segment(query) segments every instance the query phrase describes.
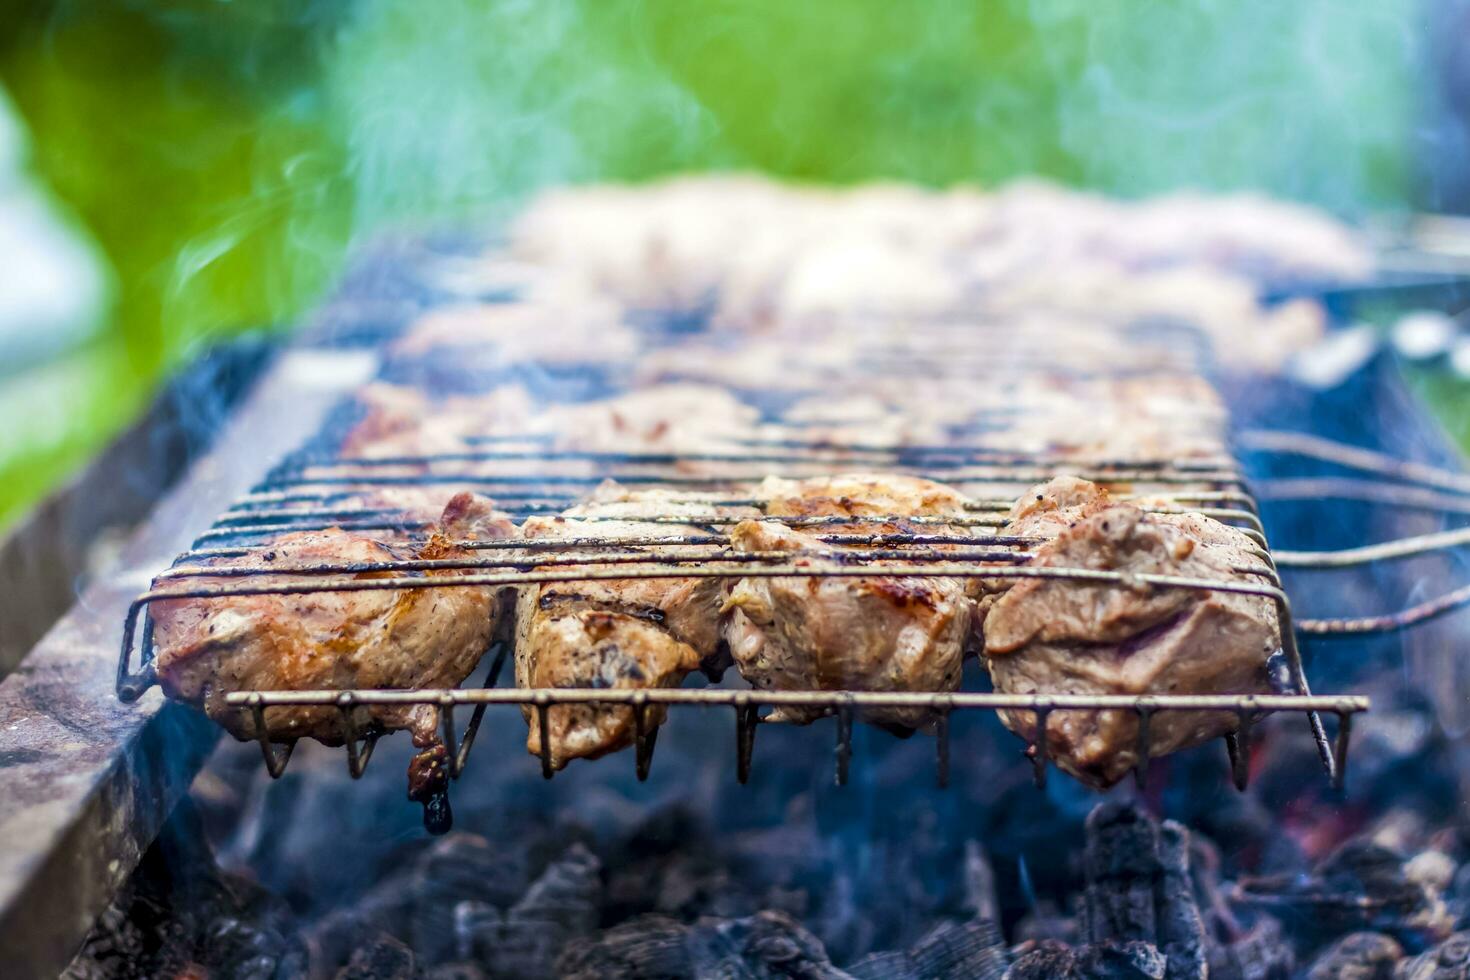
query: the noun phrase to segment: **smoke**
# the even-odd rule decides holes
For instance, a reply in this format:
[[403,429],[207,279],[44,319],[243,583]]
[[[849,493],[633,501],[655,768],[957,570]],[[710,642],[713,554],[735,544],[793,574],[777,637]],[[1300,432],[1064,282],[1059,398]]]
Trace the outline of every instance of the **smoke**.
[[[755,169],[800,179],[841,182],[893,178],[929,184],[994,183],[1033,174],[1132,196],[1180,188],[1254,188],[1350,212],[1404,203],[1413,172],[1409,153],[1424,60],[1416,0],[1178,2],[1122,7],[1072,0],[897,5],[878,0],[710,2],[694,6],[670,0],[365,0],[353,6],[267,3],[239,8],[189,0],[138,0],[106,15],[65,3],[38,44],[14,48],[7,71],[47,147],[56,188],[96,230],[121,273],[125,318],[173,364],[202,339],[239,326],[287,322],[320,298],[354,244],[395,227],[484,226],[549,184],[646,178],[689,169]],[[129,125],[79,133],[90,120],[117,118]]]
[[1132,196],[1180,188],[1254,188],[1352,214],[1408,202],[1423,148],[1470,143],[1434,139],[1415,128],[1422,91],[1433,87],[1417,0],[1199,0],[1125,5],[1059,0],[895,4],[885,0],[707,0],[463,0],[221,4],[207,0],[137,0],[100,6],[59,0],[0,39],[0,73],[35,136],[37,171],[107,253],[118,287],[105,376],[75,415],[74,444],[97,443],[135,408],[156,378],[231,331],[294,323],[332,287],[354,246],[401,229],[490,228],[541,187],[568,182],[644,179],[682,170],[745,169],[825,183],[893,178],[932,185],[997,183],[1030,174]]
[[1254,189],[1322,205],[1340,213],[1359,214],[1367,209],[1404,207],[1412,171],[1408,151],[1423,87],[1423,26],[1418,20],[1419,3],[1406,0],[1346,4],[1311,0],[1290,4],[1197,2],[1153,3],[1132,11],[1133,16],[1098,17],[1089,3],[1035,3],[1033,11],[1069,43],[1051,49],[1054,69],[1072,79],[1058,106],[1059,137],[1066,150],[1082,164],[1085,182],[1119,194],[1137,195],[1180,187]]
[[355,197],[354,228],[375,230],[387,223],[463,222],[487,215],[499,216],[534,189],[550,184],[645,176],[711,161],[695,151],[715,141],[710,118],[694,97],[670,78],[643,48],[637,6],[518,1],[492,3],[452,0],[429,5],[382,1],[365,4],[330,46],[323,83],[333,126],[339,127]]

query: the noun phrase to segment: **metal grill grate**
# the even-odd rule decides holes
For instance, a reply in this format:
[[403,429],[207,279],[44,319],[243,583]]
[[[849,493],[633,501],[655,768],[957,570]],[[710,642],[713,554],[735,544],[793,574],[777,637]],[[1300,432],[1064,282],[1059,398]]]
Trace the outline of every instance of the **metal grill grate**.
[[[795,576],[1033,578],[1236,593],[1263,597],[1275,604],[1289,676],[1287,692],[1278,695],[1122,696],[703,689],[509,689],[497,687],[508,648],[500,645],[484,687],[448,690],[251,691],[227,694],[226,704],[251,715],[271,775],[283,773],[295,742],[272,744],[265,721],[268,711],[306,706],[338,710],[351,775],[362,775],[380,732],[356,721],[359,707],[423,705],[438,709],[450,777],[461,775],[484,713],[492,704],[527,707],[540,731],[542,771],[553,775],[548,715],[559,705],[628,706],[634,718],[637,774],[647,776],[659,728],[646,722],[651,706],[721,707],[734,713],[737,778],[746,781],[761,708],[785,705],[817,709],[837,719],[836,779],[846,780],[856,713],[868,708],[924,708],[935,716],[937,776],[942,785],[948,777],[950,714],[964,710],[1032,712],[1039,737],[1029,750],[1039,784],[1047,772],[1046,718],[1055,711],[1131,710],[1139,718],[1139,780],[1147,769],[1150,719],[1162,711],[1225,711],[1237,714],[1240,728],[1226,739],[1234,782],[1244,789],[1252,727],[1262,716],[1278,712],[1305,714],[1329,780],[1342,785],[1353,715],[1368,709],[1366,697],[1311,695],[1295,635],[1342,635],[1398,629],[1470,601],[1470,592],[1448,596],[1393,615],[1352,620],[1295,620],[1276,568],[1340,568],[1458,546],[1470,538],[1454,532],[1338,553],[1270,552],[1252,492],[1233,457],[1219,453],[1178,459],[1098,458],[997,449],[975,439],[982,432],[1003,431],[1026,404],[980,408],[966,424],[949,426],[953,442],[902,445],[811,438],[810,425],[767,408],[759,439],[738,435],[717,439],[735,450],[682,453],[566,450],[541,433],[487,432],[465,438],[467,451],[365,458],[315,448],[295,453],[219,518],[128,610],[118,671],[118,696],[132,701],[156,681],[149,604],[160,600],[345,591],[507,586],[593,580]],[[1087,478],[1161,513],[1197,512],[1239,528],[1256,545],[1231,581],[1023,565],[1040,539],[1004,534],[1013,496],[974,494],[961,516],[780,517],[838,549],[802,557],[831,560],[823,565],[796,564],[789,552],[735,553],[725,528],[743,519],[719,508],[763,509],[753,485],[769,475],[798,478],[858,469],[924,476],[963,488],[1024,486],[1064,474]],[[564,511],[607,478],[628,486],[678,489],[681,502],[709,506],[706,514],[644,512],[576,519],[678,525],[672,534],[450,542],[468,557],[357,563],[209,565],[214,559],[246,557],[276,534],[336,527],[409,543],[430,524],[402,511],[352,502],[364,492],[399,487],[456,487],[487,493],[515,520]],[[1118,379],[1128,367],[1062,371],[1038,356],[944,362],[931,349],[954,329],[868,351],[852,365],[857,380],[964,376],[971,385],[1025,371],[1059,377]],[[1355,488],[1393,500],[1422,493],[1461,503],[1466,478],[1418,467],[1413,471],[1309,437],[1251,432],[1242,443],[1252,450],[1305,455],[1370,474]],[[1206,368],[1198,338],[1166,331],[1118,332],[1119,343],[1136,345],[1143,336],[1149,375],[1197,378]],[[1284,482],[1264,492],[1287,497],[1320,487],[1291,487]],[[780,403],[788,392],[755,392],[755,403]],[[822,420],[825,427],[861,429],[864,420]],[[472,712],[462,732],[456,724],[456,708]],[[1321,718],[1325,713],[1338,718],[1331,738]],[[430,578],[422,573],[445,569],[465,574]],[[222,584],[190,584],[200,578],[238,580]]]

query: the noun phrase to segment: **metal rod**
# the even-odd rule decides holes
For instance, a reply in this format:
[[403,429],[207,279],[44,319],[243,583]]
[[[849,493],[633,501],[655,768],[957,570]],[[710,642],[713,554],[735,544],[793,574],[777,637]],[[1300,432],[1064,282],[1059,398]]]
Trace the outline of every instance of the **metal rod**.
[[1342,568],[1442,551],[1470,544],[1470,526],[1426,534],[1406,537],[1370,545],[1333,551],[1274,551],[1274,557],[1279,566],[1297,568]]
[[[1293,624],[1290,604],[1284,592],[1278,592],[1276,598],[1278,617],[1278,629],[1292,685],[1297,694],[1308,697],[1311,693],[1302,662]],[[1319,713],[1315,708],[1307,711],[1308,724],[1321,761],[1330,781],[1336,778],[1335,762],[1327,738],[1326,732]]]
[[745,785],[749,779],[756,728],[759,721],[758,706],[750,703],[747,699],[737,699],[735,703],[736,719],[737,779],[740,784]]
[[845,786],[848,779],[848,773],[852,749],[851,741],[852,737],[853,711],[851,704],[844,701],[835,707],[837,733],[835,781],[837,786]]
[[1036,730],[1036,737],[1031,749],[1033,768],[1033,782],[1038,789],[1044,789],[1047,781],[1048,749],[1048,727],[1051,698],[1037,703],[1033,708]]
[[[194,539],[195,545],[203,541],[263,535],[278,535],[306,531],[318,531],[323,529],[323,525],[316,523],[296,524],[285,523],[270,525],[251,525],[235,527],[212,528],[203,532]],[[394,521],[340,522],[330,525],[342,530],[353,531],[375,530],[384,531],[400,531],[427,530],[437,526],[435,522],[418,520],[414,521]]]
[[1445,514],[1470,514],[1470,499],[1422,487],[1358,479],[1330,478],[1313,478],[1269,480],[1257,482],[1254,487],[1259,500],[1304,500],[1315,501],[1325,499],[1353,500],[1405,509],[1414,509]]
[[[426,516],[401,507],[300,507],[280,508],[237,506],[219,516],[214,528],[227,526],[244,533],[254,525],[272,526],[287,522],[305,527],[308,521],[323,528],[337,526],[343,521],[358,518],[380,520],[397,525],[412,518]],[[1212,517],[1223,522],[1237,521],[1257,530],[1263,530],[1252,500],[1244,494],[1213,491],[1110,495],[1114,502],[1140,502],[1145,512],[1167,514],[1194,513]],[[723,508],[749,508],[764,512],[773,501],[760,497],[682,493],[676,501],[681,504],[697,504]],[[583,505],[584,498],[574,495],[563,495],[556,498],[497,493],[493,496],[499,505],[515,504],[512,510],[526,510],[530,503],[536,503],[538,510],[567,510]],[[980,498],[964,501],[959,509],[971,513],[1007,514],[1016,503],[1013,495],[1002,498]],[[661,506],[650,512],[650,516],[664,516],[665,509]],[[1158,501],[1167,501],[1174,505],[1192,503],[1192,507],[1161,505]],[[1212,503],[1232,505],[1212,508],[1204,505]],[[891,515],[894,522],[905,519],[904,515]]]
[[1255,717],[1253,712],[1243,710],[1238,712],[1238,724],[1236,732],[1227,734],[1227,744],[1232,747],[1232,777],[1234,784],[1239,791],[1244,792],[1248,785],[1252,746],[1252,733]]
[[378,736],[377,732],[372,731],[360,742],[361,734],[355,718],[356,702],[352,692],[344,692],[338,699],[343,738],[348,760],[348,767],[351,778],[358,779],[362,777],[371,758]]
[[1345,785],[1349,746],[1351,736],[1352,718],[1351,713],[1338,712],[1339,725],[1334,741],[1334,756],[1336,764],[1333,782],[1333,788],[1340,791]]
[[649,775],[651,763],[659,732],[659,726],[648,726],[646,717],[647,707],[645,703],[635,702],[634,707],[636,731],[635,742],[635,768],[638,781],[646,781]]
[[1241,764],[1240,747],[1236,734],[1228,731],[1223,737],[1226,750],[1228,763],[1233,782],[1237,790],[1241,789],[1239,782],[1239,772]]
[[[336,454],[304,455],[290,462],[290,468],[346,466],[390,466],[423,465],[446,462],[476,462],[523,461],[545,463],[562,461],[672,465],[690,462],[845,463],[855,454],[904,458],[977,459],[1000,465],[1062,465],[1094,468],[1177,469],[1221,469],[1235,467],[1235,460],[1227,455],[1171,460],[1071,456],[1067,454],[1025,453],[978,444],[885,444],[819,440],[736,438],[728,441],[753,448],[752,452],[719,452],[607,451],[549,448],[541,437],[527,435],[524,441],[535,444],[526,449],[492,449],[384,456],[360,456]],[[485,437],[472,435],[461,437],[467,445],[483,444]],[[864,424],[861,419],[849,424]],[[520,438],[500,436],[494,439]]]
[[[999,710],[1137,710],[1141,703],[1154,711],[1251,711],[1262,713],[1289,711],[1363,712],[1369,710],[1370,699],[1356,695],[1245,694],[1186,695],[1014,694],[967,692],[818,691],[737,690],[722,688],[458,688],[402,690],[351,690],[358,706],[438,705],[447,697],[456,704],[508,704],[519,705],[578,704],[629,705],[639,696],[649,704],[720,706],[746,705],[833,708],[846,704],[858,709],[910,708],[938,711],[945,708]],[[343,692],[339,690],[239,691],[224,694],[226,705],[247,708],[257,705],[333,706]]]
[[546,779],[551,779],[554,774],[551,749],[549,717],[550,701],[548,697],[544,696],[535,700],[540,742],[539,751],[542,775]]
[[[527,556],[414,559],[380,562],[328,562],[300,565],[178,566],[160,574],[155,581],[188,578],[240,578],[260,576],[322,575],[437,570],[464,570],[538,567],[572,567],[614,564],[664,564],[668,565],[755,561],[789,562],[793,555],[835,561],[902,561],[906,562],[973,561],[978,562],[1025,561],[1035,556],[1031,553],[981,548],[964,549],[956,546],[946,550],[918,548],[902,549],[816,549],[800,551],[723,551],[666,549],[655,553],[637,552],[598,554],[559,554],[534,557]],[[974,544],[984,539],[971,539]]]
[[1470,586],[1465,586],[1440,596],[1393,613],[1375,616],[1351,618],[1305,619],[1299,622],[1297,628],[1305,635],[1333,638],[1395,632],[1409,628],[1470,605]]
[[1383,453],[1301,432],[1262,430],[1250,430],[1237,435],[1237,444],[1246,449],[1302,456],[1360,471],[1376,473],[1406,482],[1419,483],[1470,495],[1470,476],[1442,468],[1405,460]]
[[1138,718],[1138,724],[1136,748],[1136,760],[1134,770],[1136,784],[1141,790],[1146,789],[1148,772],[1151,755],[1150,726],[1153,709],[1141,704],[1136,710]]
[[[662,473],[601,472],[587,475],[509,474],[470,470],[454,472],[435,471],[409,474],[377,474],[367,481],[359,474],[328,475],[307,473],[275,476],[259,485],[260,490],[289,489],[320,486],[371,484],[379,487],[457,485],[492,487],[539,487],[562,486],[592,488],[609,479],[628,485],[665,485],[689,487],[713,487],[733,483],[756,483],[770,474],[768,467],[742,474],[712,476]],[[1046,481],[1060,475],[1071,475],[1100,484],[1215,484],[1227,486],[1244,486],[1244,477],[1231,469],[1181,472],[1173,470],[1131,469],[1106,470],[1077,467],[1017,467],[972,465],[967,469],[945,470],[946,483],[998,482],[1032,484]],[[830,475],[830,468],[779,474],[789,479],[813,479]]]
[[[461,771],[461,752],[458,732],[454,717],[454,702],[450,700],[441,700],[438,710],[442,742],[445,748],[446,768],[451,779],[458,779]],[[486,706],[476,706],[477,711],[482,709]]]
[[[728,548],[732,538],[727,534],[639,535],[597,537],[467,539],[446,541],[443,546],[450,550],[540,552],[594,552],[624,548],[662,548],[661,557],[680,546],[717,548]],[[923,554],[912,550],[916,546],[968,546],[1021,547],[1044,543],[1048,538],[1032,536],[953,534],[928,534],[899,532],[878,534],[808,534],[818,542],[842,545],[840,554],[845,558],[861,553],[863,548],[904,547],[906,554]],[[249,556],[267,545],[258,545],[253,548],[241,547],[191,549],[180,556],[180,563],[158,575],[157,579],[197,576],[230,577],[233,568],[255,569],[245,574],[311,573],[332,570],[348,572],[406,569],[404,562],[352,563],[319,563],[314,565],[190,566],[182,562]],[[1272,553],[1257,546],[1242,549],[1267,565],[1272,562]],[[541,560],[524,558],[506,564],[541,564]],[[1032,558],[1028,552],[1005,552],[1003,558],[1019,555]]]
[[[1211,579],[1094,569],[1041,566],[985,566],[946,563],[868,566],[789,564],[746,564],[723,568],[699,566],[676,568],[585,569],[580,571],[553,571],[507,572],[434,577],[394,577],[332,581],[284,581],[264,585],[248,583],[175,589],[153,589],[139,597],[138,602],[250,595],[291,595],[315,593],[457,587],[476,587],[641,579],[764,577],[868,578],[877,577],[1041,578],[1131,586],[1143,585],[1263,596],[1276,601],[1279,607],[1286,605],[1286,595],[1277,587],[1229,579]],[[1289,622],[1289,610],[1283,621]]]
[[266,767],[271,778],[277,779],[284,773],[297,743],[294,738],[283,742],[278,756],[274,743],[270,738],[266,725],[265,712],[266,705],[263,699],[258,698],[249,704],[253,719],[257,742],[261,748]]
[[497,641],[494,645],[496,649],[496,654],[484,685],[485,688],[494,688],[502,671],[510,650],[510,643],[503,641]]
[[937,712],[934,722],[936,745],[936,783],[941,788],[945,788],[949,785],[950,765],[950,709],[946,708]]

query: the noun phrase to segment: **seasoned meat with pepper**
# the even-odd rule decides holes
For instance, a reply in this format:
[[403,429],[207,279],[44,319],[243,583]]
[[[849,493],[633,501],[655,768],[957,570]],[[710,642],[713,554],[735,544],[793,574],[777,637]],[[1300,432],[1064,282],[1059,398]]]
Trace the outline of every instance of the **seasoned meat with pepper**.
[[[716,677],[728,663],[719,630],[721,595],[719,578],[626,578],[547,583],[522,588],[518,602],[515,653],[517,685],[528,688],[649,688],[678,686],[689,672],[701,668]],[[639,516],[708,517],[719,511],[737,516],[743,511],[691,501],[687,495],[665,490],[632,491],[607,483],[586,503],[554,518],[531,518],[521,529],[527,539],[619,539],[708,535],[708,527],[637,520]],[[595,758],[632,744],[636,733],[632,708],[583,705],[551,707],[549,718],[551,764],[559,769],[575,758]],[[594,571],[630,570],[640,566],[596,561],[610,552],[607,548],[583,548],[588,564],[575,567],[549,566],[544,570]],[[541,752],[540,728],[532,708],[524,709],[530,728],[526,747],[533,755]],[[638,550],[654,559],[682,546],[638,546]],[[664,721],[664,708],[649,708],[645,719],[650,728]],[[575,546],[556,554],[579,554]]]
[[[1266,597],[1228,592],[1038,578],[1000,581],[983,623],[986,662],[997,691],[1021,694],[1247,694],[1269,692],[1266,660],[1281,646],[1275,607]],[[1015,506],[1013,527],[1051,539],[1037,546],[1029,566],[1107,570],[1234,582],[1266,580],[1241,570],[1264,567],[1251,553],[1252,541],[1237,530],[1202,516],[1148,513],[1135,504],[1112,501],[1102,489],[1069,477],[1034,489]],[[1060,767],[1093,787],[1105,788],[1122,778],[1137,762],[1138,720],[1134,711],[1056,711],[1047,718],[1048,750]],[[1229,712],[1167,712],[1151,716],[1149,753],[1156,757],[1234,730],[1237,718]],[[1031,742],[1037,736],[1032,712],[1001,712],[1004,724]]]
[[[949,577],[878,577],[746,576],[729,582],[726,601],[726,634],[733,657],[743,676],[755,687],[768,690],[952,691],[958,688],[972,605],[966,580]],[[910,524],[905,517],[963,515],[966,500],[949,488],[927,480],[895,475],[853,475],[800,481],[769,479],[760,488],[770,520],[745,520],[732,530],[732,547],[745,552],[790,552],[793,563],[809,568],[838,567],[838,561],[815,553],[841,551],[841,542],[825,542],[814,534],[782,523],[780,518],[827,517],[892,518],[857,524],[819,525],[824,536],[918,531],[964,535],[963,527]],[[865,720],[912,729],[929,721],[926,711],[912,709],[882,709],[865,713]],[[821,714],[817,710],[783,707],[772,713],[771,720],[809,723]]]
[[[421,573],[447,587],[185,598],[155,602],[151,607],[157,651],[155,663],[161,685],[170,697],[194,703],[241,740],[258,736],[251,713],[226,707],[224,696],[232,692],[328,689],[403,689],[455,687],[473,670],[503,619],[499,589],[472,586],[448,587],[464,571],[439,569]],[[327,563],[379,563],[397,560],[462,558],[472,554],[454,542],[513,536],[516,528],[488,500],[463,493],[451,497],[427,541],[379,540],[339,528],[285,534],[243,556],[218,560],[218,566],[269,565],[280,574],[244,577],[208,577],[160,580],[177,586],[284,585],[292,568]],[[338,709],[294,707],[266,711],[267,734],[274,741],[310,737],[332,745],[341,743],[341,717]],[[359,725],[410,730],[420,747],[434,741],[438,712],[430,706],[359,708]],[[380,571],[341,577],[358,580],[384,576]]]

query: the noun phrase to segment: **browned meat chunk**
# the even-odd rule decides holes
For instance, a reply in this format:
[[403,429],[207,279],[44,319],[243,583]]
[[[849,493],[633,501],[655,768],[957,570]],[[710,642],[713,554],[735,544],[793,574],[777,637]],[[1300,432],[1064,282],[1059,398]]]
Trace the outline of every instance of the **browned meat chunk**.
[[[678,686],[687,674],[702,667],[714,675],[723,669],[725,657],[718,625],[722,597],[719,578],[688,578],[576,580],[531,586],[521,590],[517,619],[516,668],[518,686],[529,688],[649,688]],[[596,538],[604,540],[708,534],[707,528],[638,520],[638,516],[712,516],[718,509],[666,490],[631,491],[609,484],[599,489],[591,501],[557,518],[530,518],[522,528],[526,538]],[[549,717],[551,764],[559,769],[575,758],[594,758],[631,745],[636,732],[632,708],[585,705],[551,707]],[[596,561],[610,550],[586,548],[587,565],[547,567],[577,572],[639,567]],[[530,727],[526,748],[535,755],[541,752],[540,724],[529,706],[525,711]],[[650,707],[645,718],[650,729],[664,721],[665,710]],[[653,559],[669,553],[670,546],[641,546],[636,549]],[[574,547],[557,554],[578,554]]]
[[[743,447],[739,440],[752,432],[760,412],[722,389],[694,384],[660,385],[603,400],[536,407],[522,387],[506,386],[481,394],[432,399],[418,389],[380,383],[366,387],[358,396],[362,415],[343,440],[340,456],[355,461],[440,454],[460,454],[479,448],[473,439],[493,434],[505,444],[553,451],[614,453],[739,452]],[[482,462],[464,458],[380,464],[366,470],[362,461],[349,465],[325,463],[308,468],[307,476],[392,476],[433,472],[441,465],[456,473],[576,473],[585,475],[600,471],[594,462],[576,459],[532,459],[495,458]]]
[[[232,692],[331,689],[405,689],[455,687],[471,672],[490,643],[502,616],[499,591],[490,587],[457,587],[252,595],[158,601],[152,607],[158,676],[167,695],[196,704],[242,740],[257,736],[251,713],[226,707],[225,695]],[[190,578],[180,582],[189,586],[283,585],[291,568],[319,564],[465,557],[471,553],[452,542],[512,536],[516,529],[485,499],[462,493],[450,498],[428,542],[383,541],[337,528],[283,535],[241,557],[220,560],[221,567],[270,563],[282,575]],[[341,743],[341,717],[337,708],[292,708],[269,709],[265,716],[268,734],[274,741],[310,737],[331,744]],[[438,712],[429,706],[359,708],[359,725],[411,730],[418,745],[433,741]],[[423,573],[430,578],[450,581],[464,571],[441,569]],[[352,578],[381,577],[384,573],[368,571]]]
[[457,395],[435,400],[418,388],[376,382],[363,388],[355,397],[362,414],[341,443],[340,453],[343,458],[367,458],[393,456],[418,456],[437,453],[463,452],[471,447],[470,436],[523,431],[534,416],[534,405],[527,391],[517,386],[505,386],[477,395]]
[[[726,634],[732,655],[743,676],[757,688],[771,690],[952,691],[958,687],[972,607],[965,580],[946,577],[895,577],[747,576],[729,583]],[[920,529],[903,519],[918,516],[957,516],[964,512],[965,500],[948,487],[927,480],[891,475],[855,475],[795,482],[770,478],[761,488],[771,520],[742,522],[732,532],[732,547],[745,552],[791,551],[793,563],[811,568],[836,567],[837,562],[810,553],[842,548],[779,522],[780,517],[892,517],[892,521],[820,527],[824,533],[897,533]],[[882,709],[865,713],[865,721],[917,728],[928,720],[927,712],[917,709]],[[771,720],[807,723],[820,716],[821,711],[783,706],[772,713]],[[923,531],[965,533],[954,527],[925,525]]]
[[[1182,694],[1263,693],[1269,690],[1266,661],[1280,645],[1275,607],[1268,598],[1220,591],[1130,586],[1048,578],[1016,580],[994,600],[983,623],[986,660],[997,691],[1021,694]],[[1261,567],[1248,538],[1236,530],[1202,516],[1147,513],[1135,504],[1111,502],[1106,493],[1085,482],[1069,478],[1036,488],[1015,506],[1013,528],[1053,538],[1037,546],[1031,566],[1109,570],[1139,574],[1159,574],[1227,582],[1243,580],[1242,568]],[[1048,750],[1061,768],[1099,789],[1117,782],[1137,763],[1138,720],[1134,711],[1051,711],[1047,727]],[[1166,711],[1151,717],[1149,755],[1171,753],[1233,730],[1237,720],[1232,713]],[[1037,738],[1033,714],[1002,711],[1004,724],[1031,742]]]

